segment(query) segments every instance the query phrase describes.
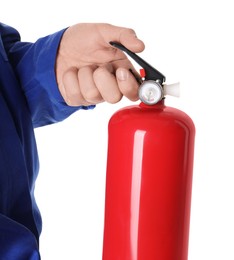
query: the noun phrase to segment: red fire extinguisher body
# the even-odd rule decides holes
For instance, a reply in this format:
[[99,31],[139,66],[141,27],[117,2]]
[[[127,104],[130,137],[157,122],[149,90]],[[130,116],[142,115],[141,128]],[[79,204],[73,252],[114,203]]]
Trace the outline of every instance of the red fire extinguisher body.
[[188,254],[188,249],[192,180],[195,128],[192,120],[187,114],[177,109],[165,106],[163,100],[156,105],[150,106],[143,104],[128,107],[120,110],[113,115],[109,123],[108,157],[107,164],[106,191],[103,260],[187,260]]

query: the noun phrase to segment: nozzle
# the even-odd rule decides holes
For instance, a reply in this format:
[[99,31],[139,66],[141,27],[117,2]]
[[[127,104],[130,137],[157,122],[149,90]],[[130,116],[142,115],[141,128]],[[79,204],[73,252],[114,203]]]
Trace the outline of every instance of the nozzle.
[[164,95],[168,95],[176,97],[179,97],[180,95],[180,84],[178,81],[177,83],[171,84],[165,84],[163,85]]

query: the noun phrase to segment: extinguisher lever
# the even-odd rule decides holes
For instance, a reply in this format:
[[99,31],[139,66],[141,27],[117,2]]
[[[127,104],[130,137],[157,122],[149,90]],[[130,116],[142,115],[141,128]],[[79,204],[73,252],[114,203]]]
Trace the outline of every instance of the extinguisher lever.
[[111,41],[110,44],[114,47],[115,47],[125,52],[126,53],[136,62],[144,69],[145,73],[145,80],[153,80],[158,82],[162,85],[165,81],[166,79],[164,75],[156,69],[136,54],[128,49],[126,47],[119,43]]
[[[120,43],[111,41],[110,44],[114,47],[126,53],[137,63],[142,67],[144,73],[143,76],[140,72],[142,80],[140,85],[138,93],[140,100],[144,103],[148,105],[153,105],[157,103],[164,98],[165,95],[178,96],[179,96],[179,83],[173,84],[167,85],[169,84],[165,84],[166,79],[164,75],[136,54],[131,51],[121,44]],[[136,79],[137,81],[137,77],[135,77]]]

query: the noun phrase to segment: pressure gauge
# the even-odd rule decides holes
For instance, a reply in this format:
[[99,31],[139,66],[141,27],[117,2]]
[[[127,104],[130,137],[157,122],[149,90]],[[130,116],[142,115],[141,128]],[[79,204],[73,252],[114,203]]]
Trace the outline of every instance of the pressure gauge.
[[159,82],[152,80],[145,80],[141,85],[139,89],[139,97],[142,102],[148,105],[153,105],[159,102],[163,97],[163,90],[161,85]]

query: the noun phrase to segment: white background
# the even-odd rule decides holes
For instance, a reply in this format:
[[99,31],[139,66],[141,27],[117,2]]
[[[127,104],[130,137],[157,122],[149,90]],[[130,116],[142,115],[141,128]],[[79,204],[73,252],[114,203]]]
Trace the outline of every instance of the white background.
[[[105,22],[132,28],[145,43],[147,49],[140,55],[167,76],[167,82],[181,81],[181,95],[179,99],[167,98],[167,105],[176,107],[186,112],[193,119],[196,126],[196,142],[190,236],[189,260],[234,260],[233,244],[234,240],[234,162],[233,91],[234,38],[233,34],[234,18],[232,1],[202,0],[191,1],[179,0],[111,1],[106,0],[94,1],[48,1],[10,0],[1,3],[0,20],[15,27],[21,32],[22,40],[31,41],[78,22]],[[116,105],[102,104],[92,111],[80,111],[61,123],[36,130],[41,164],[41,169],[36,188],[36,195],[43,219],[43,230],[41,238],[41,254],[43,260],[62,260],[67,259],[100,260],[102,253],[103,221],[104,207],[106,154],[107,144],[107,124],[112,114],[120,108],[133,103],[124,99]]]

